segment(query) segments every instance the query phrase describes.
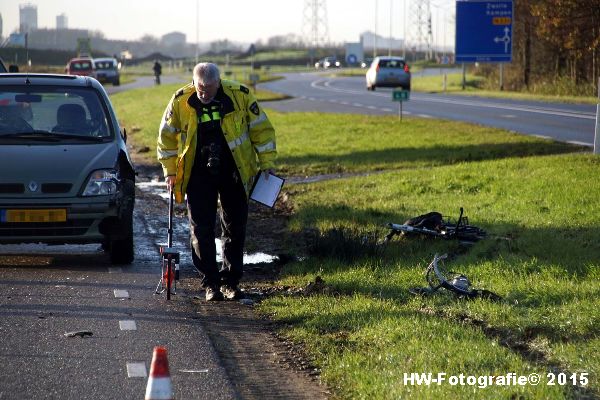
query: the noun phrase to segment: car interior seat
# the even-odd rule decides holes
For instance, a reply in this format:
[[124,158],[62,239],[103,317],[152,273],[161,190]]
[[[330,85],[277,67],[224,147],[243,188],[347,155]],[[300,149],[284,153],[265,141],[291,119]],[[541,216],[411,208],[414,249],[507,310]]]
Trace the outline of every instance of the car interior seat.
[[87,123],[85,108],[78,104],[62,104],[57,110],[57,125],[53,128],[53,132],[60,132],[76,134],[89,134],[89,127]]

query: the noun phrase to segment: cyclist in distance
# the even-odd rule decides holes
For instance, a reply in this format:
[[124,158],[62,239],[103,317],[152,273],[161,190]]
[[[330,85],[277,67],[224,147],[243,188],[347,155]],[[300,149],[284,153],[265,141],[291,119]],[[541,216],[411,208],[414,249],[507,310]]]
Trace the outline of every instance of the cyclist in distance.
[[162,72],[162,67],[158,60],[155,60],[153,67],[153,69],[155,80],[155,84],[159,85],[160,83],[160,76]]

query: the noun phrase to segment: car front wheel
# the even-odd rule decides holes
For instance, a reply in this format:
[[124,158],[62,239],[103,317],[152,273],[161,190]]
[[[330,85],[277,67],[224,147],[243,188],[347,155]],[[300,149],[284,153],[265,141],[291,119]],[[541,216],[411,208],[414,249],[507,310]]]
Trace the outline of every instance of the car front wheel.
[[123,188],[125,197],[130,199],[131,205],[127,207],[119,223],[120,229],[118,235],[112,235],[108,236],[105,246],[105,250],[109,252],[111,264],[131,264],[134,259],[133,221],[133,204],[135,196],[135,185],[133,181],[127,180],[125,183]]
[[109,247],[110,258],[111,264],[131,264],[134,259],[134,250],[133,231],[132,226],[127,233],[125,237],[117,239],[109,239]]

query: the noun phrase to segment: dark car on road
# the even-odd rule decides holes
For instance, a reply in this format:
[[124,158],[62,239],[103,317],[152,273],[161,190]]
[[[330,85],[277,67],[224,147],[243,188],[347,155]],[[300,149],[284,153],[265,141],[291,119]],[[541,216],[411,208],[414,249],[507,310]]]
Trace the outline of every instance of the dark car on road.
[[115,86],[120,85],[120,74],[119,69],[120,63],[114,58],[93,58],[94,67],[96,72],[96,79],[102,83],[111,83]]
[[315,68],[317,69],[321,68],[325,69],[332,68],[337,68],[341,67],[341,64],[339,60],[335,57],[331,56],[332,57],[326,57],[319,60],[315,63]]
[[125,264],[133,262],[133,212],[135,192],[135,172],[125,144],[126,136],[120,129],[118,121],[104,88],[93,78],[80,76],[12,73],[0,75],[0,243],[40,243],[59,244],[100,242],[114,264]]

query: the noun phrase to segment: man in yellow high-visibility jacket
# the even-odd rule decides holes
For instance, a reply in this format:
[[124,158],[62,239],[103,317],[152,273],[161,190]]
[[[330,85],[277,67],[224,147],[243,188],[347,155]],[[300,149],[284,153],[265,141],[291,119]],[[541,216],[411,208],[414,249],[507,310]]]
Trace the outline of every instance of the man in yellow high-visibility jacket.
[[[217,65],[210,63],[200,63],[193,69],[193,82],[175,92],[164,113],[159,130],[157,149],[158,159],[162,165],[168,187],[173,189],[177,202],[182,202],[186,194],[189,220],[193,263],[200,273],[207,301],[238,298],[241,294],[238,287],[242,274],[243,256],[248,210],[248,197],[257,173],[261,171],[267,177],[273,171],[276,154],[275,132],[266,114],[248,88],[234,81],[222,80]],[[222,238],[223,269],[219,272],[216,261],[215,226],[218,201],[220,205],[220,215]]]

